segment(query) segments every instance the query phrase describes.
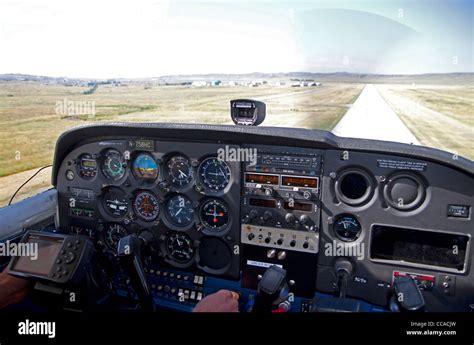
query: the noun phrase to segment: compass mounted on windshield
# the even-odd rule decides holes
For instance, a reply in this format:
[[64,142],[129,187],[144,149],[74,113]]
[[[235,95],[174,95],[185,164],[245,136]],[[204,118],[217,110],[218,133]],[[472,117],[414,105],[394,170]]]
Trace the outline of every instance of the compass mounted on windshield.
[[236,125],[253,126],[258,126],[264,121],[266,113],[266,104],[263,102],[254,100],[246,99],[238,99],[236,100],[231,100],[230,103],[231,113],[231,117],[233,121]]

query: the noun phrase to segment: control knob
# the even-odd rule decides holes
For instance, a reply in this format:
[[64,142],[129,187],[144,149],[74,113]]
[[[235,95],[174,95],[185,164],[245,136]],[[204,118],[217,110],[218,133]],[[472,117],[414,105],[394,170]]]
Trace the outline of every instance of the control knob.
[[301,215],[299,219],[299,222],[303,225],[307,225],[309,224],[311,219],[310,218],[308,215]]
[[267,196],[271,196],[273,193],[273,189],[270,187],[264,187],[263,190],[265,195]]
[[263,217],[264,220],[266,221],[272,218],[272,213],[269,211],[265,211]]
[[252,210],[248,213],[250,214],[248,215],[250,220],[252,220],[256,218],[257,216],[258,218],[258,212],[256,210]]
[[295,220],[295,216],[291,213],[287,213],[285,216],[285,221],[288,223],[293,223]]

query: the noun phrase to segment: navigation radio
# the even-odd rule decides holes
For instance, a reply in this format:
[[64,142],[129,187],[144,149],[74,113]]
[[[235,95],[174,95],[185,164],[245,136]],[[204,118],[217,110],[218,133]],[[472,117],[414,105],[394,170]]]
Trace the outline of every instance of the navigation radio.
[[270,227],[307,231],[317,231],[319,227],[320,207],[320,195],[321,153],[317,150],[288,148],[284,151],[277,152],[265,147],[257,147],[257,155],[256,164],[248,163],[245,166],[244,176],[243,215],[242,223],[260,225]]

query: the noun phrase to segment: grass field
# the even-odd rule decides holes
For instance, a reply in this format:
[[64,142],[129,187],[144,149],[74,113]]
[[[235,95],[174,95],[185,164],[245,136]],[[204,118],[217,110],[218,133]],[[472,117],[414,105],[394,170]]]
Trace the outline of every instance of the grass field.
[[[54,148],[57,137],[67,129],[80,124],[102,121],[119,121],[204,123],[221,124],[229,123],[229,100],[237,98],[251,98],[264,101],[267,105],[267,117],[263,125],[327,129],[331,130],[345,113],[350,104],[356,99],[364,85],[355,83],[327,83],[320,87],[302,88],[261,86],[254,88],[240,86],[234,87],[197,88],[185,86],[161,86],[146,88],[142,85],[116,86],[108,85],[99,87],[95,93],[88,95],[82,93],[89,88],[55,85],[45,85],[34,82],[5,82],[0,84],[0,184],[0,207],[4,206],[14,190],[34,172],[36,168],[52,163]],[[92,119],[87,116],[70,117],[56,113],[56,103],[66,101],[95,102],[95,115]],[[18,195],[19,200],[49,186],[48,175],[51,171],[47,169]]]
[[442,149],[470,159],[474,159],[474,86],[466,86],[414,85],[387,84],[376,86],[380,92],[390,106],[400,117],[405,124],[423,145]]

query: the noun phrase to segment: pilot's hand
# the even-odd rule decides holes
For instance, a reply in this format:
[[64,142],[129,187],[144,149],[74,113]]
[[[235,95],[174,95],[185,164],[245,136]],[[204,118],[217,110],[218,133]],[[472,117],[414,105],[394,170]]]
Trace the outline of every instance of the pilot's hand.
[[238,312],[239,310],[238,299],[239,301],[239,294],[235,292],[227,290],[220,290],[213,294],[207,296],[198,303],[192,312]]
[[7,269],[0,273],[0,309],[1,309],[11,304],[17,303],[23,300],[27,295],[29,290],[30,282],[25,279],[18,278],[8,274]]

